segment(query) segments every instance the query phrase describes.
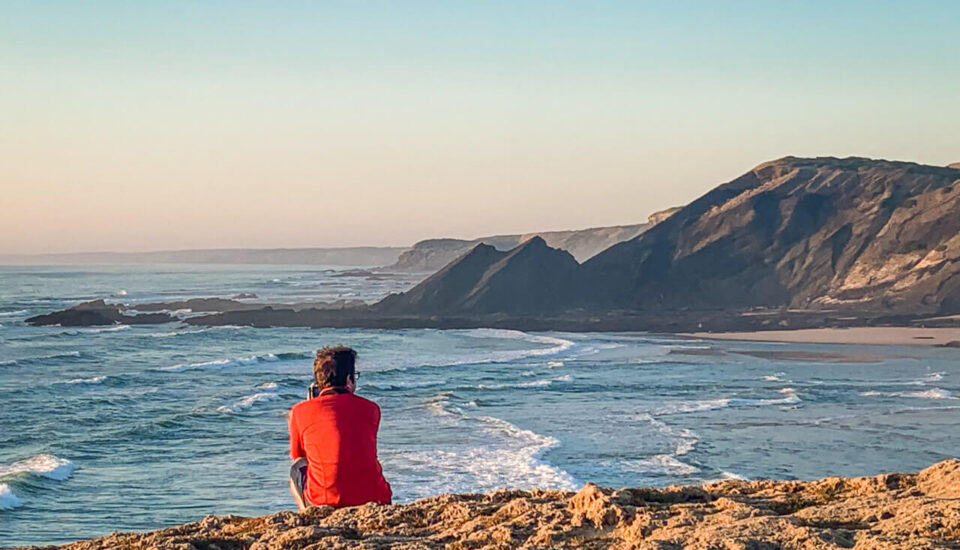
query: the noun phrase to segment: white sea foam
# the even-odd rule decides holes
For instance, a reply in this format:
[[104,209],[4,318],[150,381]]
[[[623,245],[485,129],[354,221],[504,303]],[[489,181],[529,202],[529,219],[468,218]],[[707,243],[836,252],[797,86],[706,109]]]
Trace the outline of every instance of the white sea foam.
[[8,465],[0,465],[0,479],[22,474],[30,474],[56,480],[63,480],[69,477],[75,469],[75,465],[71,461],[47,454],[40,454],[13,463]]
[[428,410],[449,422],[459,425],[470,426],[479,431],[483,443],[463,448],[446,449],[415,453],[401,453],[403,460],[417,468],[421,467],[445,473],[440,477],[448,480],[443,491],[488,490],[500,488],[529,488],[536,487],[571,490],[579,486],[576,480],[565,471],[543,461],[540,456],[546,451],[559,445],[559,440],[517,426],[505,420],[490,416],[473,416],[465,414],[463,410],[449,403],[450,393],[444,392],[424,402]]
[[256,389],[263,390],[243,397],[232,404],[218,407],[217,410],[223,413],[234,413],[251,408],[258,403],[276,400],[282,397],[276,393],[279,385],[275,382],[267,382],[256,385]]
[[725,408],[730,406],[732,400],[728,398],[697,401],[683,401],[671,403],[657,409],[654,413],[656,415],[665,415],[689,413]]
[[[488,461],[485,467],[493,466],[492,462],[511,471],[510,475],[526,480],[525,486],[572,489],[578,487],[573,477],[563,470],[543,462],[539,457],[544,451],[558,446],[560,442],[555,438],[538,434],[530,430],[522,429],[507,421],[492,416],[480,416],[475,418],[486,424],[486,430],[494,435],[500,433],[505,434],[517,442],[510,453],[492,452],[492,461]],[[491,449],[483,449],[485,454]]]
[[927,390],[908,393],[906,396],[927,399],[953,399],[954,397],[950,391],[939,388],[934,388]]
[[691,430],[683,428],[676,428],[671,426],[649,414],[643,413],[638,416],[638,419],[648,423],[661,434],[667,437],[674,447],[674,456],[682,456],[694,450],[695,446],[699,441],[699,435]]
[[783,381],[782,378],[786,374],[783,372],[777,372],[776,374],[764,376],[763,379],[766,381],[772,382]]
[[551,345],[548,347],[535,349],[504,352],[495,355],[494,362],[503,362],[525,358],[555,355],[566,351],[575,346],[574,342],[561,338],[543,335],[537,335],[515,330],[481,328],[462,331],[465,335],[480,338],[497,338],[522,340],[534,343]]
[[787,387],[777,391],[784,396],[783,398],[765,399],[733,398],[731,401],[731,406],[758,406],[781,405],[788,405],[800,403],[802,400],[797,394],[795,389]]
[[4,312],[0,312],[0,317],[8,317],[19,316],[24,315],[28,313],[28,311],[24,309],[20,309],[22,310],[8,311]]
[[259,392],[244,397],[231,405],[227,406],[221,406],[216,409],[220,412],[227,413],[235,413],[252,407],[258,403],[262,402],[275,400],[281,398],[278,394],[270,392]]
[[7,484],[0,483],[0,511],[13,509],[22,505],[22,501],[15,495]]
[[105,328],[88,328],[77,331],[71,334],[92,334],[112,332],[116,332],[120,331],[129,330],[132,326],[121,324]]
[[0,361],[0,366],[8,366],[17,364],[17,360],[4,360]]
[[861,392],[860,395],[866,397],[877,397],[914,398],[938,400],[947,399],[957,399],[950,391],[939,388],[932,388],[927,390],[907,392],[891,392],[869,391]]
[[759,399],[734,397],[709,400],[691,401],[681,401],[668,404],[655,410],[653,414],[658,416],[698,412],[733,407],[749,407],[779,405],[791,405],[800,403],[802,399],[797,394],[795,389],[787,387],[777,391],[785,397],[779,398]]
[[933,373],[928,373],[919,379],[910,382],[910,385],[925,385],[927,384],[941,381],[946,373],[944,372],[931,372]]
[[572,382],[574,379],[572,375],[566,375],[550,379],[543,379],[526,382],[501,384],[479,384],[476,389],[487,390],[495,390],[516,388],[547,387],[556,382]]
[[551,368],[556,368],[565,366],[563,361],[548,361],[546,365]]
[[64,383],[71,384],[100,384],[108,377],[104,376],[95,376],[88,378],[79,378],[68,380]]
[[295,352],[293,353],[269,354],[229,359],[222,359],[203,362],[181,364],[165,367],[161,367],[160,370],[175,371],[180,371],[211,368],[225,368],[254,365],[265,362],[274,362],[284,360],[310,358],[311,354],[304,352]]
[[691,475],[698,472],[699,468],[684,462],[669,454],[659,454],[647,458],[622,460],[619,464],[626,470],[638,473],[647,474],[682,476]]

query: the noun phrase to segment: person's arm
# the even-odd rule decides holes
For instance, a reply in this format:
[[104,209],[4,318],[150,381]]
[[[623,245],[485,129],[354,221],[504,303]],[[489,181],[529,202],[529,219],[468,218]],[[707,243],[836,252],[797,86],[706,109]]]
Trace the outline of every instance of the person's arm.
[[291,460],[295,460],[299,458],[306,458],[305,452],[302,446],[301,435],[297,425],[292,409],[288,414],[289,449],[289,452]]
[[[289,449],[291,460],[296,460],[306,456],[302,446],[299,430],[296,424],[295,418],[292,409],[288,415]],[[306,510],[307,506],[304,495],[302,495],[292,477],[289,479],[289,489],[297,505],[300,512]]]
[[[379,470],[380,476],[384,483],[385,487],[384,504],[392,504],[392,488],[391,486],[383,474],[383,467],[379,460],[379,452],[377,449],[377,465]],[[378,436],[380,423],[382,416],[380,406],[375,404],[376,410],[376,416],[374,433]]]

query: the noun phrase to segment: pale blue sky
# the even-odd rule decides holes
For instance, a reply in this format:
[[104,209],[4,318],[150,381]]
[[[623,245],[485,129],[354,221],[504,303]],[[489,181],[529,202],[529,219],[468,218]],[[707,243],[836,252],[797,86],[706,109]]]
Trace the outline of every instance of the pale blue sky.
[[248,246],[333,246],[410,243],[421,238],[561,229],[640,222],[653,211],[690,200],[766,160],[787,155],[871,156],[938,164],[960,161],[960,2],[321,2],[0,2],[0,171],[6,215],[0,218],[0,253]]

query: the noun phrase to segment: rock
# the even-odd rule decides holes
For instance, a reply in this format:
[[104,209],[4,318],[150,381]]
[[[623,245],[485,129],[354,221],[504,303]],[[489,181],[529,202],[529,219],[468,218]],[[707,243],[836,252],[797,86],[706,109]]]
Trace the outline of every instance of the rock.
[[124,324],[160,324],[179,320],[175,317],[164,313],[136,315],[127,315],[122,313],[124,306],[116,304],[107,304],[104,300],[100,299],[79,304],[68,309],[43,315],[36,316],[26,319],[27,324],[39,326],[47,325],[76,326],[86,326]]
[[939,345],[938,347],[951,348],[960,348],[960,341],[954,340]]
[[550,247],[570,252],[577,261],[584,261],[589,258],[617,243],[633,239],[680,208],[674,208],[652,214],[646,223],[620,226],[601,227],[578,230],[541,232],[524,234],[490,236],[471,240],[451,239],[431,239],[418,242],[409,250],[403,253],[395,264],[384,269],[395,271],[420,272],[434,272],[468,252],[479,244],[486,244],[502,251],[510,250],[535,237],[541,237]]
[[502,490],[484,495],[441,495],[405,505],[367,505],[345,509],[311,508],[301,514],[286,511],[260,518],[216,517],[148,533],[121,533],[60,546],[65,550],[98,550],[117,547],[129,550],[206,548],[275,550],[355,548],[389,548],[399,550],[461,548],[626,548],[641,550],[680,548],[693,550],[798,548],[828,550],[854,547],[875,550],[955,548],[960,546],[960,460],[947,460],[915,474],[889,474],[864,478],[829,478],[817,481],[719,481],[697,487],[640,488],[615,491],[587,483],[579,492]]
[[960,459],[950,459],[936,464],[920,472],[917,477],[917,487],[926,495],[931,497],[960,499]]
[[960,295],[960,226],[960,175],[956,170],[910,163],[854,158],[786,158],[764,164],[699,198],[636,239],[612,247],[583,264],[588,287],[597,290],[587,301],[588,306],[644,308],[720,308],[773,307],[814,308],[903,313],[937,312],[941,303]]
[[[433,313],[532,315],[579,311],[592,313],[663,311],[740,311],[759,308],[841,312],[845,315],[889,316],[888,323],[904,316],[960,313],[960,203],[960,173],[951,168],[857,158],[786,158],[764,164],[675,211],[650,218],[655,224],[637,237],[614,245],[579,265],[512,262],[509,276],[497,280],[496,299],[479,299],[493,289],[482,272],[506,257],[495,246],[475,247],[401,298],[385,300],[391,312],[413,315]],[[518,307],[514,301],[530,294],[537,297]],[[452,250],[466,244],[444,241]],[[777,321],[782,327],[792,326],[785,317]]]
[[[238,311],[258,308],[263,306],[263,304],[255,304],[240,302],[235,299],[228,299],[212,297],[210,298],[196,298],[167,302],[160,302],[137,304],[132,307],[139,311],[165,311],[188,310],[195,312],[205,312]],[[256,295],[250,294],[245,296],[251,296],[255,297]]]
[[553,310],[558,298],[574,285],[579,265],[570,253],[548,247],[542,238],[534,237],[511,251],[502,252],[489,245],[479,244],[468,253],[405,293],[389,296],[373,307],[374,311],[422,315],[431,314],[538,314]]

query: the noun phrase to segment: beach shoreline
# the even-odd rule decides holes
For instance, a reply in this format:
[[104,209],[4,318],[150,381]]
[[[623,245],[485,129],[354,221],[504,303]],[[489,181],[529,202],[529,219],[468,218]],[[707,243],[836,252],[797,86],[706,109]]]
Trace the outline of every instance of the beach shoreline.
[[952,342],[960,342],[960,328],[882,327],[850,327],[848,328],[818,328],[787,330],[758,331],[704,332],[681,333],[680,336],[707,340],[786,343],[821,344],[876,345],[920,346],[946,346]]

